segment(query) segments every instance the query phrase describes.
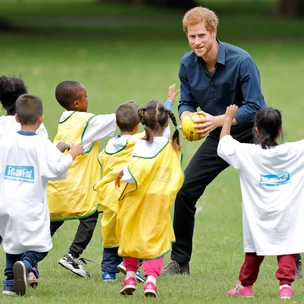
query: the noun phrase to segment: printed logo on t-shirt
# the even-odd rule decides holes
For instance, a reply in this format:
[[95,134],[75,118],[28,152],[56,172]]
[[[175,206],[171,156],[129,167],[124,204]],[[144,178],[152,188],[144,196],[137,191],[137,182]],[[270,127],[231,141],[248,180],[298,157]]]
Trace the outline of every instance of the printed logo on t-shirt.
[[24,183],[34,183],[34,167],[32,166],[23,166],[7,165],[5,170],[4,179],[9,180],[16,181]]
[[261,174],[260,177],[259,185],[262,186],[280,186],[286,184],[290,182],[290,174],[286,171],[275,174]]

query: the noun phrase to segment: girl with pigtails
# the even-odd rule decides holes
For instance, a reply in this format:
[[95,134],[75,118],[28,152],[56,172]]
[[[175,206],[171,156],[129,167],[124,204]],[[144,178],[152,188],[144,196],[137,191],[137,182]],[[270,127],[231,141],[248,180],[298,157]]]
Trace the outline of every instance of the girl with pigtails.
[[[181,165],[181,149],[178,130],[175,115],[160,102],[154,100],[138,110],[139,119],[145,130],[145,137],[137,142],[134,146],[130,163],[116,177],[115,184],[123,189],[119,199],[116,229],[119,245],[118,254],[123,257],[123,261],[126,268],[126,277],[120,289],[121,295],[131,295],[136,289],[136,282],[135,275],[139,265],[139,260],[143,260],[144,274],[147,278],[143,288],[145,296],[157,297],[156,281],[161,272],[165,254],[171,250],[171,244],[175,239],[170,212],[176,196],[184,181],[184,177]],[[171,139],[167,137],[170,121],[176,127]]]

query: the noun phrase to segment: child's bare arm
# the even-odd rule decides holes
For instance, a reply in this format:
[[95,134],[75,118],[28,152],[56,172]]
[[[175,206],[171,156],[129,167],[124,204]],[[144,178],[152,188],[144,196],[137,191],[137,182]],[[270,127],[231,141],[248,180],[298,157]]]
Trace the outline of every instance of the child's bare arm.
[[174,103],[175,99],[178,94],[180,90],[178,89],[179,90],[175,90],[176,85],[174,84],[170,86],[168,90],[167,102],[168,101],[172,101],[170,102]]
[[65,152],[65,151],[70,149],[70,145],[66,144],[68,143],[62,142],[58,142],[56,146],[61,152]]
[[233,120],[234,119],[236,115],[238,110],[238,106],[237,106],[233,104],[229,106],[228,106],[226,110],[223,127],[222,128],[220,135],[220,139],[226,135],[230,135],[231,128]]
[[117,176],[115,180],[115,185],[116,187],[120,187],[120,181],[122,178],[123,174],[123,170],[121,170]]

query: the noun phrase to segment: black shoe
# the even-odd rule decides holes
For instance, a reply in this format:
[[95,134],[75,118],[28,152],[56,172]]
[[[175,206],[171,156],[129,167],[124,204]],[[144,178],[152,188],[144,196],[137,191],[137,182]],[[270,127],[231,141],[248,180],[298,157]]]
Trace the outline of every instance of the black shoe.
[[179,274],[188,274],[189,276],[190,272],[189,267],[189,263],[184,264],[180,264],[177,262],[173,260],[165,267],[161,274],[172,274],[170,275]]

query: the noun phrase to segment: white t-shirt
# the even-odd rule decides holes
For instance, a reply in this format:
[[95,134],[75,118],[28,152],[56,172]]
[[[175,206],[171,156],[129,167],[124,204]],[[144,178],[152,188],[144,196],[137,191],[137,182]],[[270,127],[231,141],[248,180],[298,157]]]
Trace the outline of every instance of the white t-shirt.
[[[5,135],[7,134],[16,132],[20,130],[21,129],[21,125],[17,122],[14,115],[8,115],[6,116],[0,116],[0,139]],[[36,131],[37,134],[43,136],[48,137],[48,133],[43,123],[42,123],[38,129]]]
[[45,137],[38,136],[34,133],[25,133],[20,131],[22,134],[14,133],[4,136],[0,142],[0,234],[3,238],[3,247],[5,252],[11,254],[19,254],[27,251],[46,252],[52,248],[52,242],[50,234],[50,219],[47,200],[47,191],[48,181],[58,179],[66,178],[68,169],[72,164],[72,158],[69,153],[66,157]]
[[[115,132],[116,128],[116,117],[115,112],[111,114],[105,114],[95,115],[91,118],[89,123],[83,135],[82,142],[85,152],[89,150],[95,142],[104,138],[113,136]],[[61,116],[59,122],[65,121],[74,111],[64,111]]]
[[244,252],[255,252],[259,255],[279,255],[300,253],[304,251],[304,139],[297,142],[285,143],[268,149],[264,149],[259,145],[240,143],[229,135],[223,137],[220,141],[218,147],[218,155],[239,171],[242,196],[242,205]]

